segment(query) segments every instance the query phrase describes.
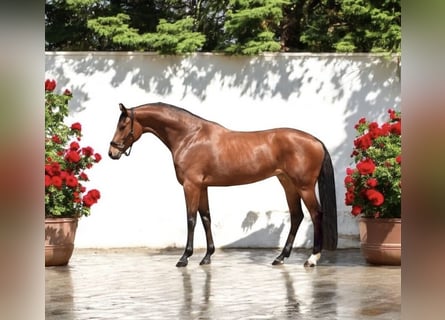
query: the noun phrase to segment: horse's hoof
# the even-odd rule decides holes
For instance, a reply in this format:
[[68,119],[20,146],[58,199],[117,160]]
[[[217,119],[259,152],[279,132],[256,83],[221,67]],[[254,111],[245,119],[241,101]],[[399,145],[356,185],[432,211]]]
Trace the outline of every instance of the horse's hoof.
[[321,255],[322,254],[318,253],[316,254],[312,254],[304,264],[304,267],[314,267],[316,266],[319,259],[320,259]]
[[307,261],[304,263],[304,267],[314,267],[317,265],[311,262]]
[[209,265],[211,263],[211,259],[209,258],[203,258],[200,263],[200,265]]
[[275,259],[272,263],[272,265],[282,265],[284,264],[284,260],[280,259]]
[[188,260],[179,260],[176,265],[176,267],[186,267],[188,264]]

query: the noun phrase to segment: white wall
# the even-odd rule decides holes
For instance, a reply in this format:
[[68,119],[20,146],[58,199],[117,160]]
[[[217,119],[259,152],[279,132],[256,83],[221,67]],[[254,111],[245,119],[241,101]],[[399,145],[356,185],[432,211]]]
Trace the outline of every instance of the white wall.
[[[386,116],[386,109],[400,106],[400,70],[396,61],[370,55],[305,54],[273,54],[254,57],[241,57],[207,54],[195,54],[187,57],[163,56],[148,53],[68,52],[46,53],[46,78],[54,79],[58,82],[57,90],[71,89],[73,96],[69,122],[80,121],[84,132],[83,144],[92,146],[104,159],[90,171],[90,187],[98,188],[103,196],[93,208],[91,216],[80,221],[76,242],[76,247],[115,247],[140,246],[157,248],[185,246],[186,236],[185,206],[182,188],[176,181],[170,153],[158,139],[146,133],[134,146],[131,155],[115,161],[108,158],[107,151],[120,113],[118,103],[131,107],[145,103],[161,101],[185,108],[196,114],[232,129],[253,130],[284,126],[294,127],[310,132],[322,140],[330,151],[335,167],[338,211],[339,247],[357,247],[357,220],[351,217],[343,202],[344,194],[343,182],[345,169],[351,162],[350,154],[355,133],[353,127],[359,118],[382,119]],[[262,182],[244,186],[209,189],[210,205],[215,246],[268,247],[281,247],[286,240],[289,222],[284,194],[275,177]],[[295,247],[312,247],[312,225],[307,212],[298,232]],[[195,247],[205,247],[204,232],[199,222],[195,235]]]

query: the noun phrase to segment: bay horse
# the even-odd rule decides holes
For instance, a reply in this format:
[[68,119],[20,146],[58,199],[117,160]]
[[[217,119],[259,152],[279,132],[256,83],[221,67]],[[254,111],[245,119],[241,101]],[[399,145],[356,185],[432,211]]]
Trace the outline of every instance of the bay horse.
[[[302,199],[310,214],[313,225],[313,251],[303,266],[315,266],[320,258],[322,249],[335,250],[337,246],[337,218],[334,173],[329,152],[321,141],[306,132],[290,128],[279,128],[261,131],[243,132],[230,130],[219,124],[202,118],[184,109],[164,103],[150,103],[127,109],[122,103],[118,104],[121,112],[108,154],[111,159],[119,159],[123,153],[128,156],[134,143],[145,133],[149,132],[158,137],[171,152],[177,180],[183,187],[186,203],[187,225],[187,239],[185,249],[176,266],[185,267],[193,251],[194,232],[198,211],[206,234],[207,251],[200,264],[210,264],[215,248],[211,228],[211,220],[208,199],[208,186],[229,186],[253,183],[276,175],[284,190],[290,214],[291,226],[285,245],[280,255],[273,261],[273,265],[283,264],[285,258],[289,257],[298,228],[304,216],[301,204]],[[319,202],[315,189],[318,183]]]

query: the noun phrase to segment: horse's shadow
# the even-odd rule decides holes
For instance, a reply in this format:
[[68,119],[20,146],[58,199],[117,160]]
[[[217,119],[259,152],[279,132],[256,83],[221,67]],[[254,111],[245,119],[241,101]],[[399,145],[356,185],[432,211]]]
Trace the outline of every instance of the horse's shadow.
[[[266,225],[262,228],[246,235],[246,236],[225,245],[221,249],[252,248],[267,248],[274,247],[278,248],[281,247],[282,235],[286,228],[290,226],[290,217],[289,212],[285,212],[286,215],[282,218],[281,223],[275,219],[272,218],[273,213],[271,210],[264,213],[266,217],[265,221]],[[246,233],[253,229],[254,225],[260,223],[264,223],[264,219],[261,219],[262,213],[253,211],[248,211],[241,224],[242,231]],[[313,232],[312,228],[307,226],[304,219],[298,229],[297,235],[303,235],[304,243],[300,243],[299,246],[306,247],[311,245],[311,240],[313,236]]]
[[267,247],[271,246],[274,247],[278,247],[280,243],[281,234],[285,226],[283,221],[280,226],[277,227],[275,224],[269,224],[265,227],[250,234],[245,237],[224,246],[222,248],[236,248],[263,247]]

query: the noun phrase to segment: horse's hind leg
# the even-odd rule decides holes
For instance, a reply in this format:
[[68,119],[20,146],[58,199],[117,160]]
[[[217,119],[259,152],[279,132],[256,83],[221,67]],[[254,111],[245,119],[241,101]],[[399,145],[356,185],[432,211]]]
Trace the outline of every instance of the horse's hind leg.
[[201,265],[210,264],[211,260],[211,255],[215,252],[215,248],[212,236],[211,225],[211,220],[209,207],[208,200],[208,196],[207,187],[201,191],[200,204],[198,209],[201,219],[205,232],[207,245],[207,249],[206,253],[204,257],[200,263]]
[[285,191],[287,201],[290,213],[291,225],[287,240],[285,245],[280,255],[273,261],[272,265],[279,265],[284,263],[284,259],[289,257],[291,253],[293,244],[300,224],[304,216],[301,205],[301,199],[294,185],[287,176],[281,175],[278,178],[283,187]]
[[314,267],[320,259],[323,241],[322,218],[322,214],[320,206],[317,200],[314,187],[313,189],[308,189],[302,192],[302,198],[310,214],[313,223],[314,237],[313,249],[312,254],[304,264],[305,267]]

